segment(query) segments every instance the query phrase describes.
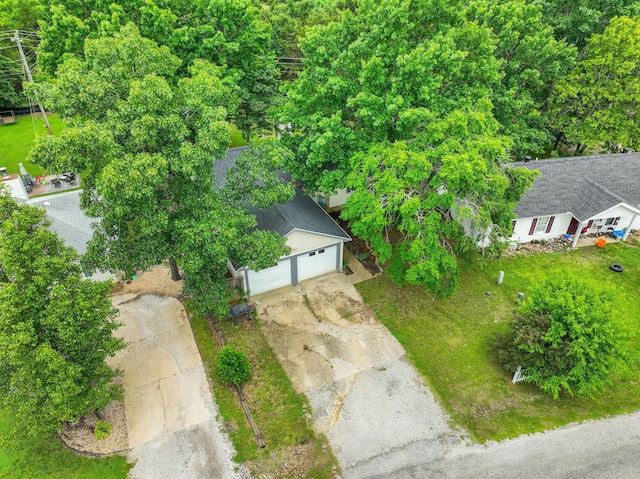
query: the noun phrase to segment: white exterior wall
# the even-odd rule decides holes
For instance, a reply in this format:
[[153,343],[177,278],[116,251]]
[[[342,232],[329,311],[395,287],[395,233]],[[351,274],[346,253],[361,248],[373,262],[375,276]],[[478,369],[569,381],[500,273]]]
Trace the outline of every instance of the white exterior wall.
[[[240,274],[244,275],[245,285],[251,295],[263,293],[329,272],[340,270],[343,262],[343,239],[299,230],[294,230],[286,238],[286,243],[291,249],[291,253],[281,258],[276,266],[258,272],[243,268],[237,272],[229,262],[229,268],[233,275]],[[311,257],[309,252],[318,252]],[[318,250],[324,250],[321,254]]]
[[[587,230],[585,234],[590,234],[608,230],[612,228],[616,230],[622,230],[629,227],[635,213],[623,205],[619,205],[594,216],[592,226]],[[609,218],[615,218],[617,217],[621,217],[617,225],[605,225],[606,220]],[[640,222],[637,217],[631,229],[636,229],[640,227]]]
[[510,238],[511,241],[521,242],[529,242],[533,240],[545,240],[559,237],[567,233],[571,221],[572,215],[563,214],[561,215],[548,215],[551,216],[555,216],[551,229],[548,233],[542,232],[531,235],[529,233],[534,217],[522,218],[517,218],[513,234]]
[[341,271],[343,262],[343,247],[344,243],[342,239],[330,236],[327,236],[300,230],[293,230],[287,237],[287,245],[291,247],[291,251],[290,256],[292,256],[330,246],[338,243],[338,264],[340,267],[336,269]]
[[[619,230],[624,230],[631,226],[631,229],[640,229],[640,216],[623,204],[621,204],[596,215],[579,225],[578,229],[583,228],[587,224],[589,220],[593,220],[591,227],[582,234],[591,234],[612,229]],[[545,240],[558,237],[566,233],[569,227],[572,216],[565,214],[561,215],[550,215],[555,217],[551,230],[547,233],[538,233],[533,235],[529,235],[529,231],[534,217],[516,219],[514,233],[510,239],[511,241],[524,242],[528,242],[532,240]],[[606,225],[606,219],[620,217],[620,219],[617,225]]]
[[352,192],[347,192],[346,188],[340,189],[333,195],[326,196],[320,192],[316,193],[313,197],[315,201],[319,204],[323,206],[327,209],[338,209],[344,206],[347,200],[352,194]]
[[24,186],[22,179],[19,177],[17,178],[5,180],[1,182],[8,186],[8,190],[11,196],[20,202],[23,202],[29,199],[28,194]]

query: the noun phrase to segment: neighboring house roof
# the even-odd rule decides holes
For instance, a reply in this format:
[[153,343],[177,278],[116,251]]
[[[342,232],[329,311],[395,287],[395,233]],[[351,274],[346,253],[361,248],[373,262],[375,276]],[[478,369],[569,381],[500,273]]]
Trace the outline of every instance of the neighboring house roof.
[[251,150],[248,146],[243,146],[230,149],[227,149],[226,158],[222,159],[216,159],[213,163],[213,172],[216,179],[217,187],[220,188],[226,183],[226,175],[229,169],[231,169],[234,165],[236,160],[241,156],[243,152]]
[[524,167],[542,173],[535,180],[533,186],[524,194],[515,211],[519,217],[535,217],[571,213],[580,221],[586,220],[600,213],[623,203],[637,209],[640,205],[640,153],[628,153],[559,158],[527,162],[519,162],[509,163],[510,167]]
[[97,221],[86,216],[80,208],[80,190],[67,193],[63,193],[56,195],[34,198],[26,203],[45,209],[47,218],[51,221],[51,225],[50,229],[58,234],[65,244],[74,248],[81,254],[86,254],[86,245],[91,238],[93,233],[92,223]]
[[[351,239],[342,229],[316,202],[300,189],[296,189],[296,194],[294,198],[285,204],[277,204],[264,209],[253,208],[251,212],[256,216],[258,228],[262,230],[276,232],[282,236],[286,236],[295,230],[299,230],[336,237],[347,241]],[[213,168],[218,187],[224,185],[226,172],[234,165],[235,160],[250,147],[240,147],[227,150],[226,158],[214,161]]]
[[22,180],[19,176],[15,175],[16,177],[2,181],[2,184],[6,185],[11,196],[20,202],[23,202],[29,199],[29,197]]

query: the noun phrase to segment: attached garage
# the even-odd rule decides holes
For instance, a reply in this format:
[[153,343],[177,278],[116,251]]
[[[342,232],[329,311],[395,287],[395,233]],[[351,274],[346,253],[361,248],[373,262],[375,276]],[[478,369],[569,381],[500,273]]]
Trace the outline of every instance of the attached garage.
[[337,267],[338,248],[342,243],[315,250],[296,257],[298,277],[298,281],[302,281],[325,274],[336,271]]
[[[243,277],[244,289],[252,296],[270,291],[342,269],[343,253],[343,243],[352,240],[323,208],[318,205],[311,197],[298,188],[293,199],[285,204],[276,204],[264,209],[253,209],[256,219],[258,229],[277,233],[286,239],[286,243],[290,250],[288,255],[281,257],[276,265],[259,271],[252,270],[245,266],[233,265],[233,257],[229,262],[229,271],[235,277]],[[248,147],[243,147],[228,150],[226,159],[214,162],[214,173],[220,185],[224,184],[226,173]]]
[[251,295],[254,295],[280,288],[291,284],[291,261],[289,257],[278,262],[276,266],[258,271],[250,270],[246,270],[245,283],[245,288],[249,291]]
[[282,259],[275,266],[258,271],[247,269],[243,270],[245,288],[251,296],[274,290],[283,287],[296,284],[302,281],[340,270],[342,255],[342,242],[340,242],[300,254],[293,255]]

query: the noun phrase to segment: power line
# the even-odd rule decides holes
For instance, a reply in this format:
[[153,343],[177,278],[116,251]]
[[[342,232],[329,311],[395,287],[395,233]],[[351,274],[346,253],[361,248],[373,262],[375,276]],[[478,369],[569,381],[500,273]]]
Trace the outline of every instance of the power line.
[[[22,41],[20,37],[20,32],[16,30],[13,37],[12,41],[14,41],[18,49],[23,68],[27,78],[30,83],[33,83],[33,80],[30,67],[29,66],[23,50]],[[36,95],[36,102],[40,109],[43,119],[46,128],[50,135],[52,135],[52,131],[44,108],[37,97],[37,93],[34,88],[34,92]]]

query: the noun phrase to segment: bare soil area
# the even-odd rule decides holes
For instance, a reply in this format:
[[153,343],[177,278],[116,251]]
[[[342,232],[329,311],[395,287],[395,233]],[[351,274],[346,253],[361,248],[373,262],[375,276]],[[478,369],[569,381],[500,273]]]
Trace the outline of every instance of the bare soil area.
[[168,265],[159,265],[139,274],[137,278],[129,281],[118,282],[113,292],[114,295],[132,293],[155,294],[163,296],[179,297],[182,292],[183,281],[172,281],[170,271]]
[[[58,435],[66,445],[77,453],[94,456],[105,456],[128,451],[128,440],[125,407],[123,401],[113,401],[99,414],[95,412],[84,416],[75,424],[67,423]],[[94,433],[95,425],[98,420],[106,421],[112,428],[107,438],[101,440],[96,438]]]

